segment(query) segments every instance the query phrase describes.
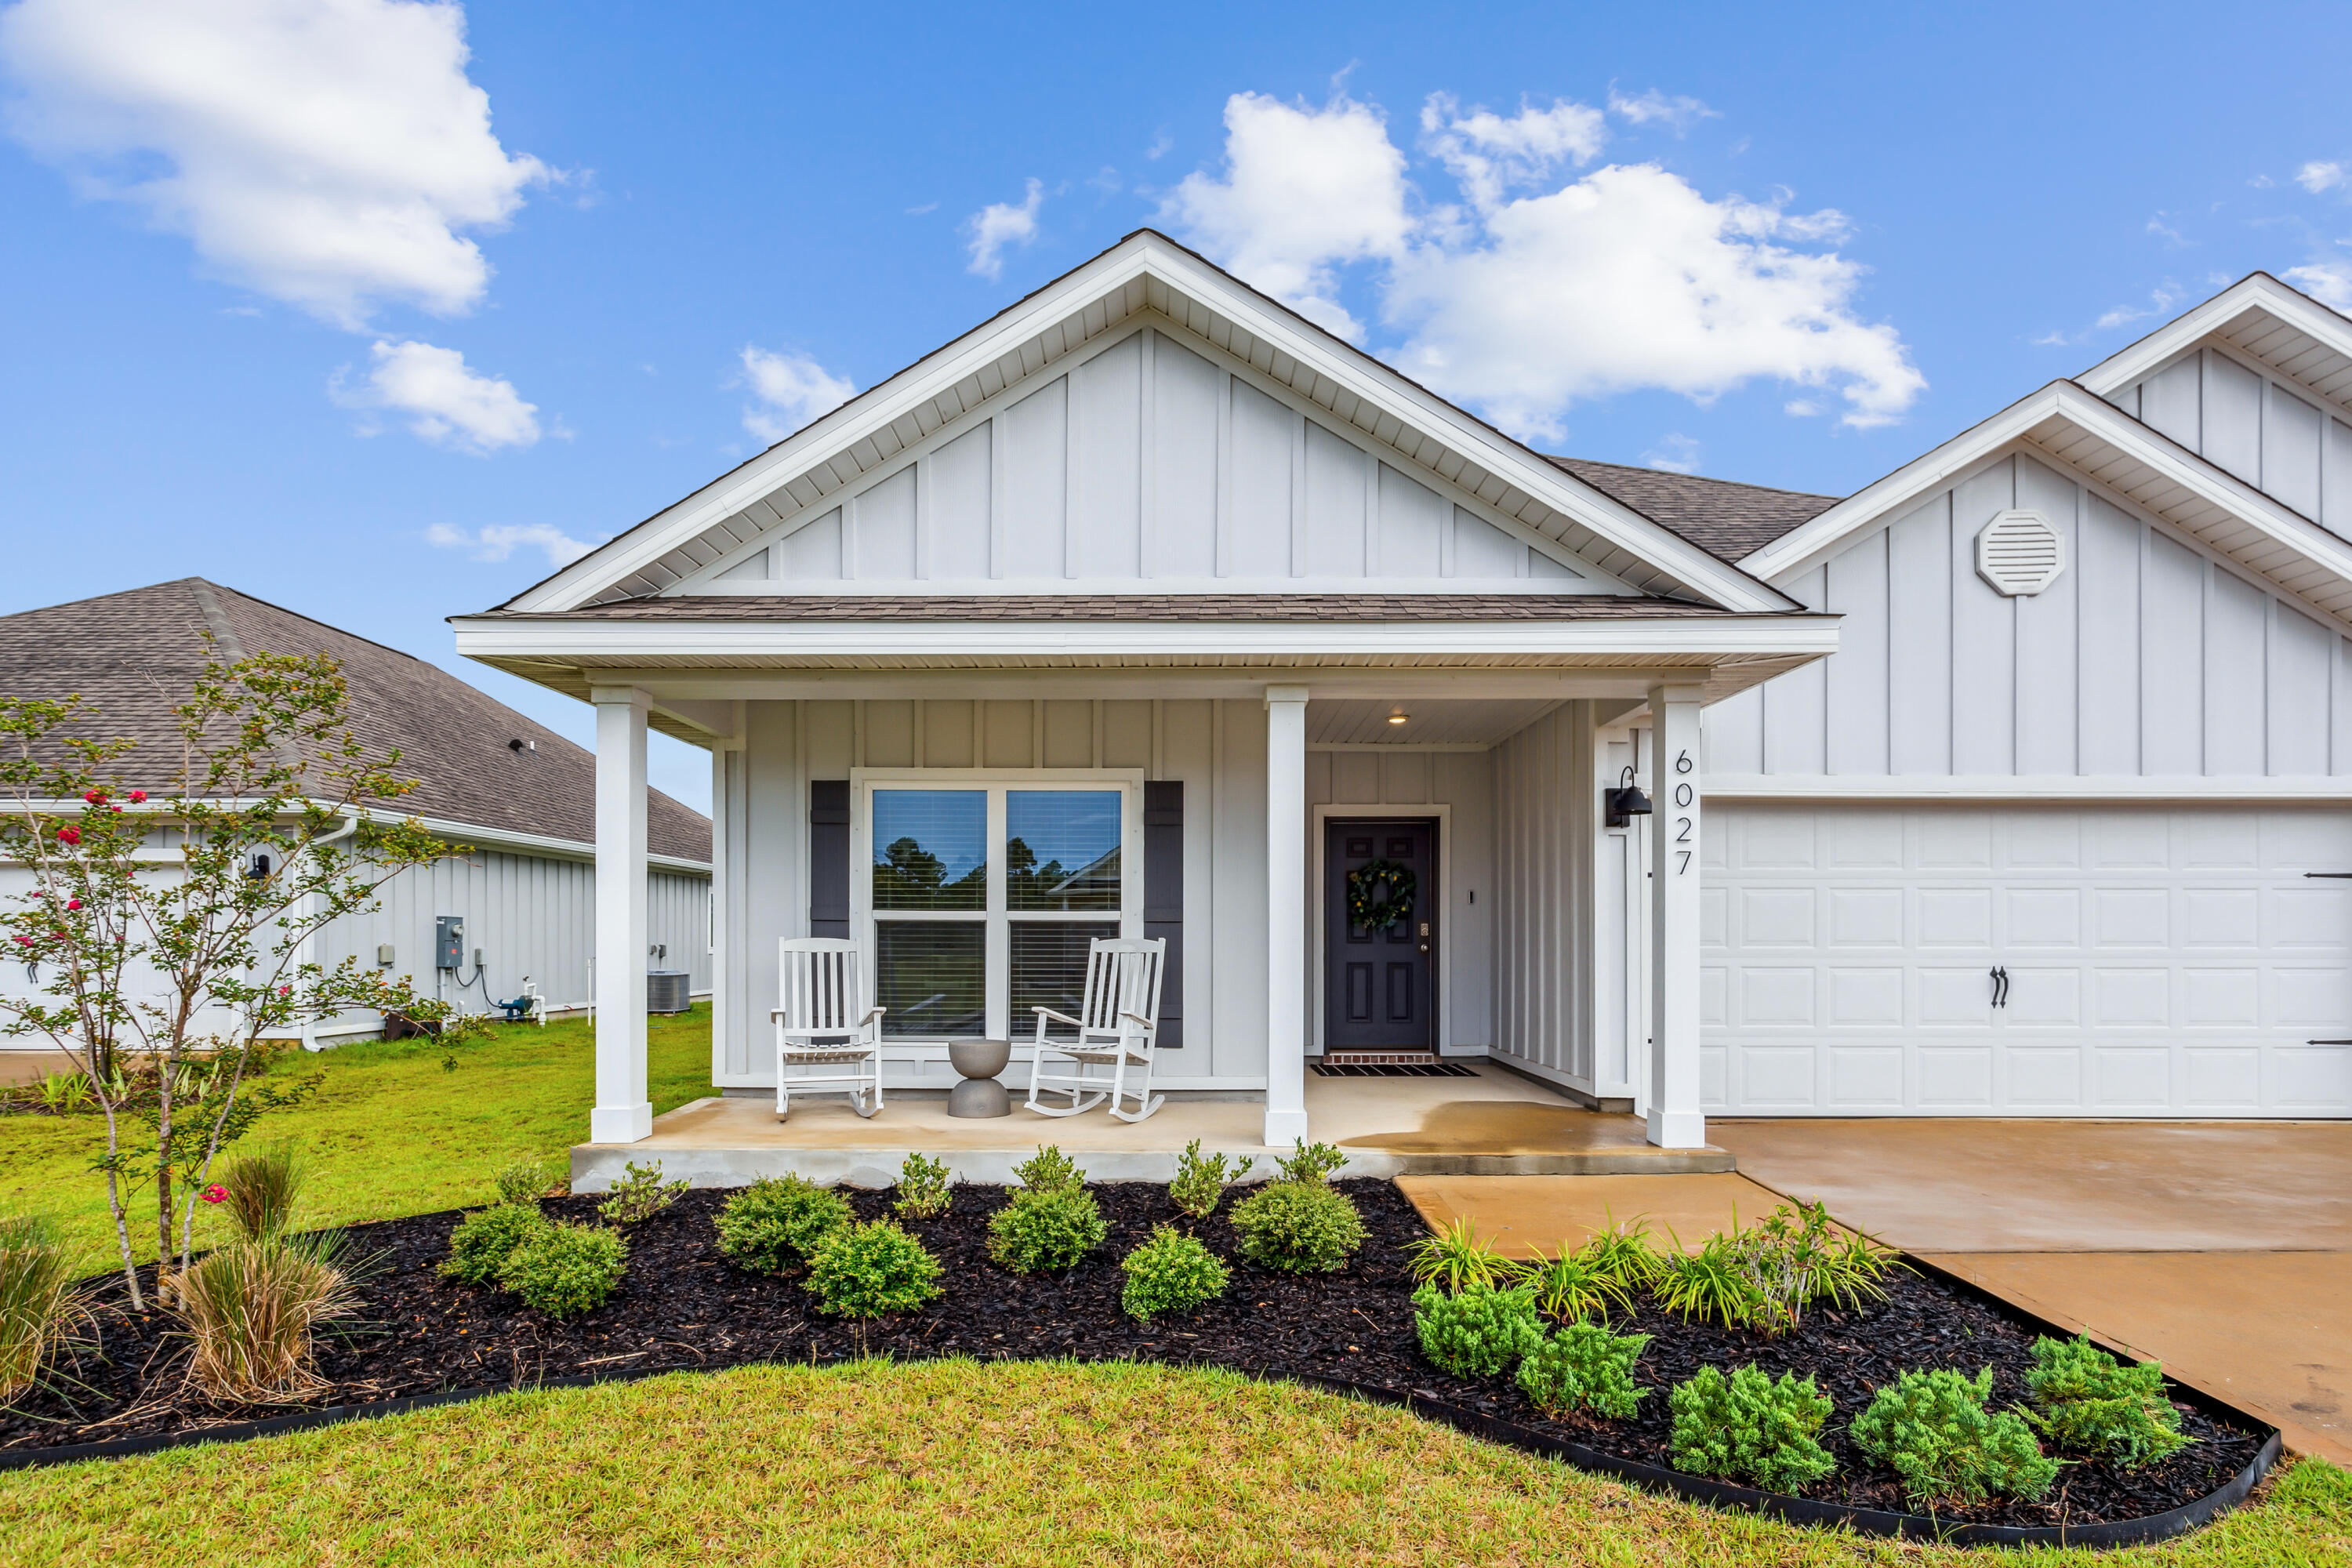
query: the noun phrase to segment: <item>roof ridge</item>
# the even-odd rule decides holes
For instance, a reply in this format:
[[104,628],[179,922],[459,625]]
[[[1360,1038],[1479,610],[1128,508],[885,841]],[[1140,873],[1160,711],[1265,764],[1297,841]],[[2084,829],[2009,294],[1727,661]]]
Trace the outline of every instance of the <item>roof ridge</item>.
[[1843,500],[1832,492],[1805,490],[1786,487],[1763,485],[1751,481],[1660,468],[1645,465],[1624,464],[1566,454],[1540,453],[1549,460],[1559,462],[1574,462],[1631,473],[1659,476],[1668,479],[1688,479],[1705,483],[1733,485],[1744,489],[1811,499]]

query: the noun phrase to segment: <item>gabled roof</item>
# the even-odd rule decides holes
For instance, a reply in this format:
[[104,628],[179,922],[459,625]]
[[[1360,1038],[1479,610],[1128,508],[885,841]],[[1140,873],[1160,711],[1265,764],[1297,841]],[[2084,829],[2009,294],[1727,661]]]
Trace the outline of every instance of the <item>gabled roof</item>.
[[1963,471],[2017,442],[2037,448],[2285,590],[2352,624],[2352,545],[2290,508],[2139,422],[2076,382],[2061,380],[2046,386],[1822,512],[1742,562],[1754,574],[1782,583],[1816,564],[1864,530],[1887,522]]
[[2224,342],[2343,406],[2352,406],[2352,321],[2264,272],[2258,271],[2082,374],[2078,382],[2099,396],[2112,396],[2158,369],[2179,354],[2210,337]]
[[[339,660],[349,686],[352,729],[377,754],[400,750],[399,773],[420,783],[399,805],[420,817],[491,832],[590,845],[594,839],[593,754],[431,664],[203,579],[188,578],[0,617],[0,691],[28,697],[81,696],[100,710],[87,732],[140,742],[121,766],[133,778],[149,767],[158,779],[177,766],[179,737],[173,711],[207,656],[200,634],[211,630],[221,657],[325,652]],[[701,814],[656,791],[648,791],[648,846],[656,856],[701,863],[710,858],[710,824]],[[520,751],[509,747],[513,739],[536,743]]]
[[1838,497],[1786,490],[1650,468],[1630,467],[1549,454],[1547,460],[1620,500],[1724,561],[1736,563],[1837,503]]
[[1049,374],[1059,361],[1145,312],[1237,357],[1387,448],[1400,465],[1422,467],[1649,595],[1696,598],[1738,611],[1789,611],[1792,602],[1695,542],[1443,399],[1155,231],[1139,230],[983,323],[508,602],[506,609],[549,612],[664,593],[782,521],[846,487],[980,404],[1034,377]]

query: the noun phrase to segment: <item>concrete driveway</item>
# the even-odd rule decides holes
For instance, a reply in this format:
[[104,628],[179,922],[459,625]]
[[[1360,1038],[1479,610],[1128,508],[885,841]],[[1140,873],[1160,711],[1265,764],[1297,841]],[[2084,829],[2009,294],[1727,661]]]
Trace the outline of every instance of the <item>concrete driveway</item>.
[[2294,1448],[2352,1466],[2352,1124],[1793,1119],[1709,1121],[1710,1141],[1734,1152],[1741,1176],[1790,1197],[1823,1200],[1840,1220],[1930,1260],[2046,1318],[2165,1365],[2173,1375],[2276,1422]]

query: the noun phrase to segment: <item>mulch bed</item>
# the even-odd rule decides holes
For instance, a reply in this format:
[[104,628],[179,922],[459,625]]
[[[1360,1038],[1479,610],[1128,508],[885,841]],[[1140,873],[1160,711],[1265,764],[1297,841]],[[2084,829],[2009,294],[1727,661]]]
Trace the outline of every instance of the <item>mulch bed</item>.
[[[857,1328],[821,1315],[797,1282],[739,1271],[718,1252],[711,1221],[726,1194],[698,1190],[631,1231],[628,1277],[606,1306],[569,1323],[552,1321],[506,1294],[444,1280],[436,1272],[459,1214],[426,1215],[352,1228],[354,1251],[375,1259],[363,1283],[365,1326],[322,1345],[319,1368],[336,1386],[320,1404],[346,1405],[466,1387],[526,1385],[551,1378],[856,1356],[1120,1359],[1212,1363],[1263,1374],[1303,1374],[1423,1394],[1631,1460],[1672,1468],[1665,1388],[1707,1364],[1814,1373],[1837,1409],[1824,1440],[1841,1468],[1809,1495],[1857,1507],[1907,1511],[1899,1486],[1845,1443],[1843,1425],[1903,1370],[1993,1366],[1997,1404],[2021,1403],[2032,1331],[1998,1308],[1931,1278],[1897,1273],[1888,1302],[1857,1312],[1816,1310],[1800,1331],[1780,1341],[1685,1323],[1645,1305],[1629,1329],[1654,1335],[1636,1376],[1656,1389],[1633,1421],[1551,1420],[1531,1407],[1510,1381],[1465,1382],[1434,1370],[1418,1353],[1402,1247],[1425,1232],[1414,1209],[1386,1182],[1346,1181],[1372,1237],[1346,1272],[1296,1278],[1235,1262],[1229,1294],[1193,1317],[1139,1326],[1120,1312],[1118,1259],[1159,1222],[1180,1220],[1163,1187],[1132,1183],[1096,1187],[1111,1234],[1104,1249],[1065,1277],[1016,1277],[987,1259],[984,1222],[1004,1199],[998,1187],[958,1186],[950,1215],[909,1226],[942,1262],[948,1293],[919,1314]],[[82,1444],[250,1421],[286,1410],[213,1406],[185,1390],[185,1352],[164,1313],[129,1314],[120,1276],[98,1286],[100,1345],[63,1368],[69,1378],[0,1414],[0,1450]],[[2048,1500],[1944,1510],[1953,1522],[2075,1526],[2160,1514],[2218,1489],[2254,1458],[2262,1438],[2183,1405],[2183,1428],[2197,1441],[2167,1461],[2129,1473],[2097,1463],[2069,1464]],[[1237,1239],[1222,1212],[1198,1233],[1229,1260]],[[597,1197],[551,1199],[550,1213],[593,1220]],[[861,1218],[887,1214],[888,1193],[848,1193]]]

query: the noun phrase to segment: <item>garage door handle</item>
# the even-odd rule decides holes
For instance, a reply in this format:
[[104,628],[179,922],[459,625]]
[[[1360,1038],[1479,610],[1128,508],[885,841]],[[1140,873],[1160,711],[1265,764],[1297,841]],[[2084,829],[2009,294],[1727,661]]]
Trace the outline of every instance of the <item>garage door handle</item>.
[[2352,1039],[2315,1039],[2305,1042],[2311,1046],[2352,1046]]
[[2304,873],[2306,879],[2352,879],[2352,872],[2336,872],[2314,871]]
[[1996,966],[1990,973],[1993,984],[1992,1006],[1996,1008],[2005,1008],[2010,979],[2009,973],[2005,967]]

